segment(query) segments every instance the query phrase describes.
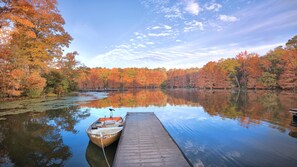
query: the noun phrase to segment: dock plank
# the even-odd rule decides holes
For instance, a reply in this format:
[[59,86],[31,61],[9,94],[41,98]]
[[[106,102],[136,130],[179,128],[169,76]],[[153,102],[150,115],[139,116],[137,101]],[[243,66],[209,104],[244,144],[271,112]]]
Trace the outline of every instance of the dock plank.
[[177,165],[181,167],[189,167],[191,166],[186,159],[176,144],[164,128],[154,113],[150,112],[145,112],[133,113],[129,112],[127,114],[125,126],[122,133],[118,146],[113,164],[114,167],[127,167],[125,166],[134,167],[153,166],[172,167],[173,164]]

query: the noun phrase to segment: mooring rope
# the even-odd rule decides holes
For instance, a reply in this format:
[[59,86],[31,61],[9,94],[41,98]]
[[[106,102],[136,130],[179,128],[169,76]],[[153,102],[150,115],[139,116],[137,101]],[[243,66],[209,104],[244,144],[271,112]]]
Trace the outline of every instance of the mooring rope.
[[104,156],[104,157],[108,166],[109,167],[110,167],[110,165],[106,156],[104,147],[102,139],[103,138],[103,134],[101,132],[100,134],[101,144],[102,148],[101,146]]

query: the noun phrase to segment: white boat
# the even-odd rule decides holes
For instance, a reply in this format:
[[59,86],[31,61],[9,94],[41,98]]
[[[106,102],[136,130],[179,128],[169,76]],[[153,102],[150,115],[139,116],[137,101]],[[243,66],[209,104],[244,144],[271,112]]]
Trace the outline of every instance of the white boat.
[[111,144],[117,140],[118,140],[121,134],[121,132],[123,128],[123,126],[113,127],[107,127],[94,129],[93,130],[91,126],[87,129],[87,133],[91,141],[98,146],[102,148],[109,146]]
[[111,112],[111,113],[110,117],[106,117],[100,118],[96,121],[90,125],[86,131],[91,141],[98,146],[102,148],[109,146],[111,144],[117,140],[118,140],[121,134],[121,132],[123,128],[124,122],[122,117],[112,117],[112,112],[115,109],[109,109]]

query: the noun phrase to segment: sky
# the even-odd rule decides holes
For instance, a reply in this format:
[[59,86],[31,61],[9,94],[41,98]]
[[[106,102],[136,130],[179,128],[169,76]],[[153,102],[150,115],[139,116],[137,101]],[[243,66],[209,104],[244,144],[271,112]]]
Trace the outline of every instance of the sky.
[[90,0],[86,1],[78,0],[58,0],[58,8],[66,23],[64,28],[74,39],[71,43],[69,48],[65,48],[65,52],[71,52],[76,51],[80,54],[77,58],[80,62],[89,67],[123,68],[130,67],[136,67],[140,68],[144,67],[153,68],[164,67],[168,69],[177,68],[184,68],[201,67],[210,61],[217,61],[223,58],[233,58],[239,53],[246,50],[251,53],[256,53],[263,55],[273,48],[282,45],[284,46],[287,41],[297,34],[297,0],[212,0],[208,1],[202,0]]

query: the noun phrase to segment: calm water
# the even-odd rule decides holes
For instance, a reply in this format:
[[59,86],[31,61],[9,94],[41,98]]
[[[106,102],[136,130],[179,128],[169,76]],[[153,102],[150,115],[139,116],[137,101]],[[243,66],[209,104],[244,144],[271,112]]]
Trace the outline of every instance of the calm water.
[[[146,90],[120,93],[112,93],[106,98],[98,100],[85,101],[79,104],[77,98],[72,104],[43,112],[16,112],[22,108],[16,108],[7,115],[2,114],[0,125],[0,166],[107,166],[101,150],[90,142],[85,132],[86,128],[99,117],[109,116],[108,107],[116,108],[114,115],[124,116],[126,112],[155,112],[192,164],[196,166],[297,166],[297,120],[288,112],[288,108],[297,108],[297,94],[286,92],[275,93],[266,91],[239,93],[227,91],[202,91],[181,89],[167,91],[154,90],[150,91]],[[112,163],[116,149],[116,143],[106,149],[108,160]],[[0,114],[6,111],[0,107]],[[3,107],[6,103],[0,103]]]

